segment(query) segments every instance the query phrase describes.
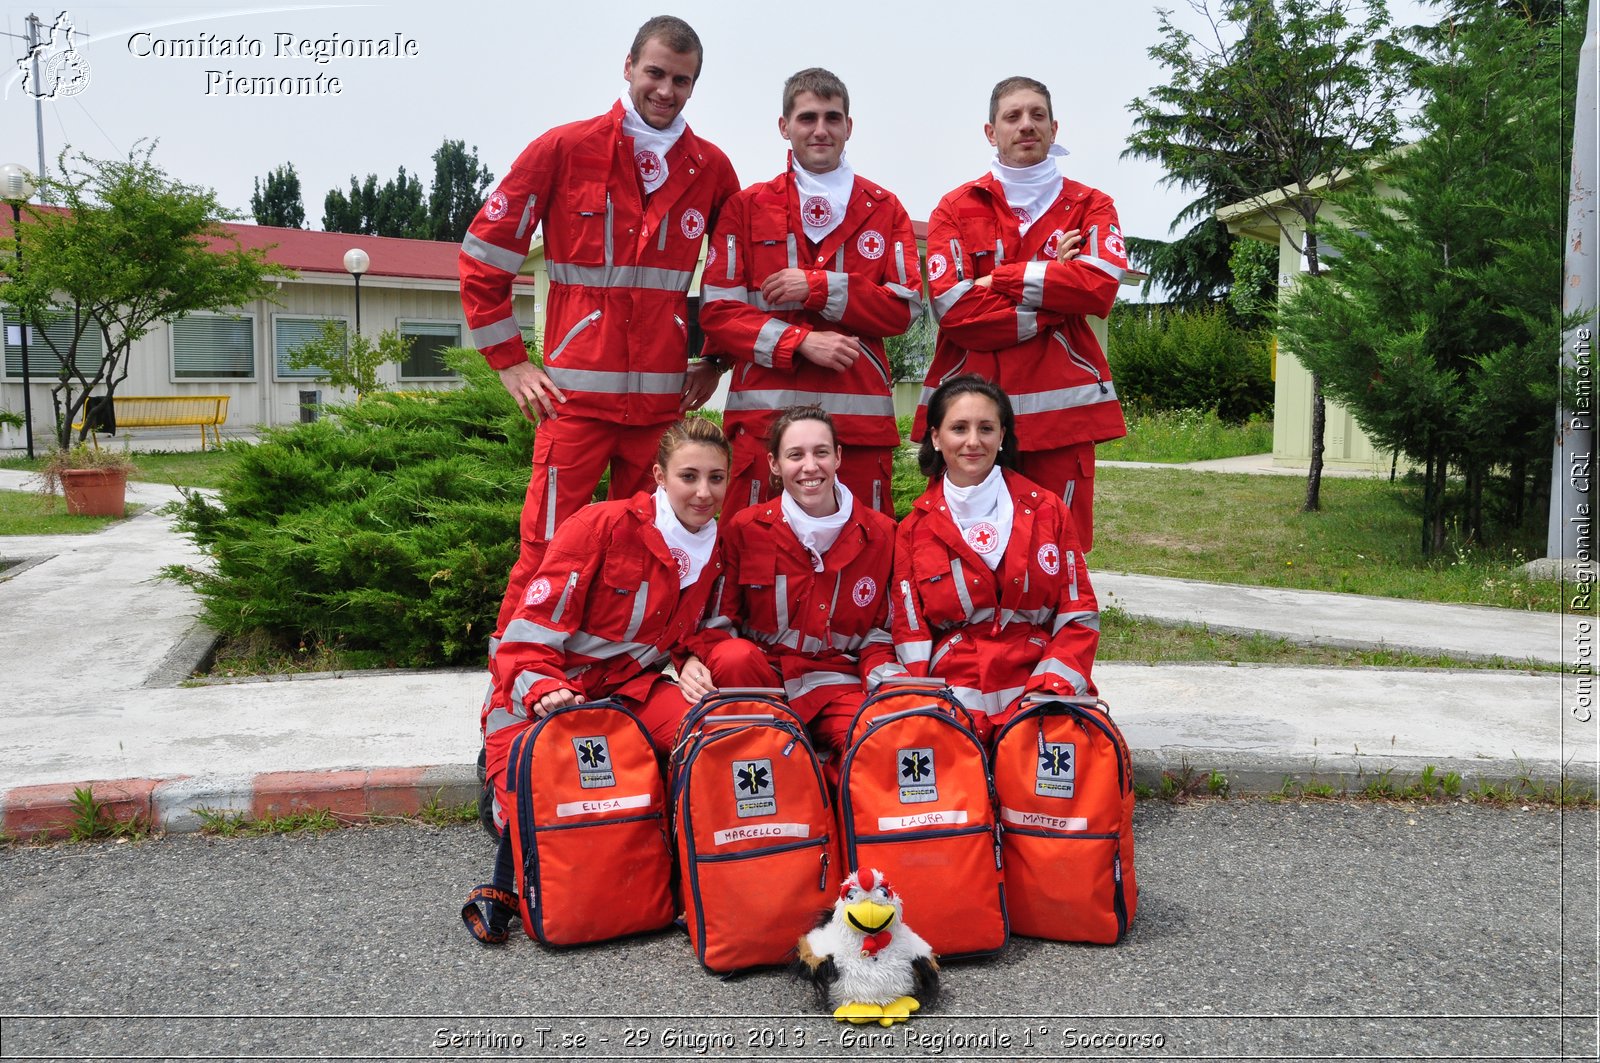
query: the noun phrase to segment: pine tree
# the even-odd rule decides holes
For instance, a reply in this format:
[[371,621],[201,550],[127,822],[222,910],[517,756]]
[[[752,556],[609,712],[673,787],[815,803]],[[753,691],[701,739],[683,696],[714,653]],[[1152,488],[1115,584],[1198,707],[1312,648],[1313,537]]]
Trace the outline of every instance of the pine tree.
[[460,243],[481,205],[494,178],[492,173],[479,162],[476,146],[468,150],[463,141],[446,139],[432,156],[435,166],[434,183],[429,205],[431,239]]
[[256,178],[251,199],[251,212],[257,225],[304,228],[305,216],[300,180],[292,161],[268,172],[264,185],[260,178]]

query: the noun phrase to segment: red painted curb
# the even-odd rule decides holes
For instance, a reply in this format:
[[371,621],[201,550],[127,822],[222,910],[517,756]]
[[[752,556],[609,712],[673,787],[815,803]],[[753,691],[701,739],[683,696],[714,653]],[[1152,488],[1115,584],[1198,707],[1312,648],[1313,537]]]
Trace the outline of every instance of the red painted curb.
[[408,815],[420,811],[431,795],[421,786],[425,768],[395,768],[387,769],[322,772],[280,772],[259,774],[255,777],[250,805],[251,815],[257,818],[303,811],[324,809],[337,814],[360,816],[369,814]]
[[123,779],[17,787],[0,794],[0,824],[6,833],[25,840],[42,836],[54,839],[68,837],[78,817],[74,804],[75,792],[87,788],[103,808],[103,817],[119,822],[128,822],[138,818],[150,825],[152,810],[151,794],[165,780],[145,779]]

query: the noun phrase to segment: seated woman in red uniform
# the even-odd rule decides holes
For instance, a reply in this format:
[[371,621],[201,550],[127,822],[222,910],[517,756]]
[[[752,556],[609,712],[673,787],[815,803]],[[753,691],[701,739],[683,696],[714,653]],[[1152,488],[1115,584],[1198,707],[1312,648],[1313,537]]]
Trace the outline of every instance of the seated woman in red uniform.
[[485,726],[486,766],[499,805],[503,806],[506,762],[513,737],[535,719],[569,703],[614,697],[641,719],[659,750],[667,750],[694,697],[662,674],[662,667],[702,619],[711,590],[723,570],[715,518],[726,491],[731,451],[719,428],[709,420],[690,418],[670,426],[660,440],[654,471],[657,488],[628,499],[590,504],[560,526],[504,632],[492,664],[494,688]]
[[821,745],[838,748],[863,697],[887,675],[901,674],[887,629],[887,601],[895,527],[892,519],[859,502],[836,476],[844,456],[828,414],[815,405],[784,409],[773,423],[768,447],[770,471],[781,492],[767,503],[743,509],[726,522],[722,532],[726,575],[704,627],[689,643],[698,658],[685,669],[684,690],[704,692],[690,682],[702,661],[709,674],[704,687],[783,687],[788,703],[810,726]]
[[893,630],[897,656],[912,674],[942,677],[972,713],[983,738],[1010,719],[1023,695],[1034,692],[1094,694],[1091,671],[1099,636],[1099,611],[1071,516],[1061,498],[1015,473],[1017,445],[1011,401],[999,387],[972,374],[945,381],[928,403],[928,431],[918,459],[931,484],[900,524],[896,543]]

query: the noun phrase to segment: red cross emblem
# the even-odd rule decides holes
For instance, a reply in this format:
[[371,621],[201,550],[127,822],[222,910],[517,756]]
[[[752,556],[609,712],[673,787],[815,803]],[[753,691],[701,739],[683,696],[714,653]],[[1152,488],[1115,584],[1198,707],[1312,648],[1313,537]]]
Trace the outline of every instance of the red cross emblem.
[[1040,566],[1047,574],[1054,575],[1059,571],[1060,559],[1059,549],[1055,543],[1046,543],[1039,549],[1037,557]]
[[654,151],[643,150],[636,153],[636,163],[641,177],[648,181],[660,174],[662,167],[661,159]]
[[885,248],[885,242],[883,236],[875,230],[868,230],[858,239],[857,248],[860,254],[865,258],[874,260],[879,258],[883,255]]
[[497,188],[490,196],[487,203],[486,215],[490,221],[497,221],[504,217],[508,210],[508,199],[505,193]]
[[821,227],[827,225],[832,217],[832,207],[827,198],[820,196],[813,196],[808,198],[802,206],[802,213],[807,223],[814,227]]
[[1045,259],[1052,260],[1057,258],[1059,251],[1059,242],[1065,234],[1063,230],[1055,229],[1042,248],[1042,255]]
[[670,553],[676,563],[678,575],[680,581],[688,578],[691,570],[691,559],[687,552],[681,548],[675,546],[670,548]]
[[988,522],[980,522],[968,530],[966,534],[967,541],[978,554],[985,555],[991,553],[996,549],[999,543],[999,536],[998,529],[992,524]]
[[1021,224],[1026,225],[1031,223],[1032,219],[1028,212],[1019,207],[1013,207],[1012,212],[1017,221]]

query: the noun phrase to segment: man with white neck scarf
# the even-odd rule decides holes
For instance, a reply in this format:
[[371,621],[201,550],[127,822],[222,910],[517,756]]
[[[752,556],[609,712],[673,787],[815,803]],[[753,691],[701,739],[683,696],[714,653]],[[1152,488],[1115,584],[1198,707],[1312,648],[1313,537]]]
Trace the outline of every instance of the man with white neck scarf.
[[926,400],[943,380],[972,372],[1001,386],[1015,406],[1023,476],[1061,495],[1070,508],[1085,552],[1093,545],[1094,444],[1126,435],[1126,426],[1107,360],[1086,318],[1109,314],[1128,261],[1113,201],[1104,193],[1062,176],[1056,160],[1067,153],[1055,145],[1057,128],[1047,87],[1031,78],[1015,77],[1001,81],[992,92],[985,134],[997,151],[989,173],[946,194],[930,217],[927,268],[939,335],[913,428],[915,440],[926,434]]
[[811,68],[793,75],[785,84],[779,130],[791,148],[786,169],[772,180],[752,185],[728,201],[714,232],[705,265],[701,321],[710,349],[736,362],[724,419],[735,452],[723,517],[772,498],[765,439],[778,409],[814,403],[831,415],[844,456],[838,476],[860,503],[893,517],[892,455],[899,442],[885,338],[902,334],[922,311],[917,247],[907,212],[894,195],[854,173],[843,151],[853,130],[847,87],[827,69]]

